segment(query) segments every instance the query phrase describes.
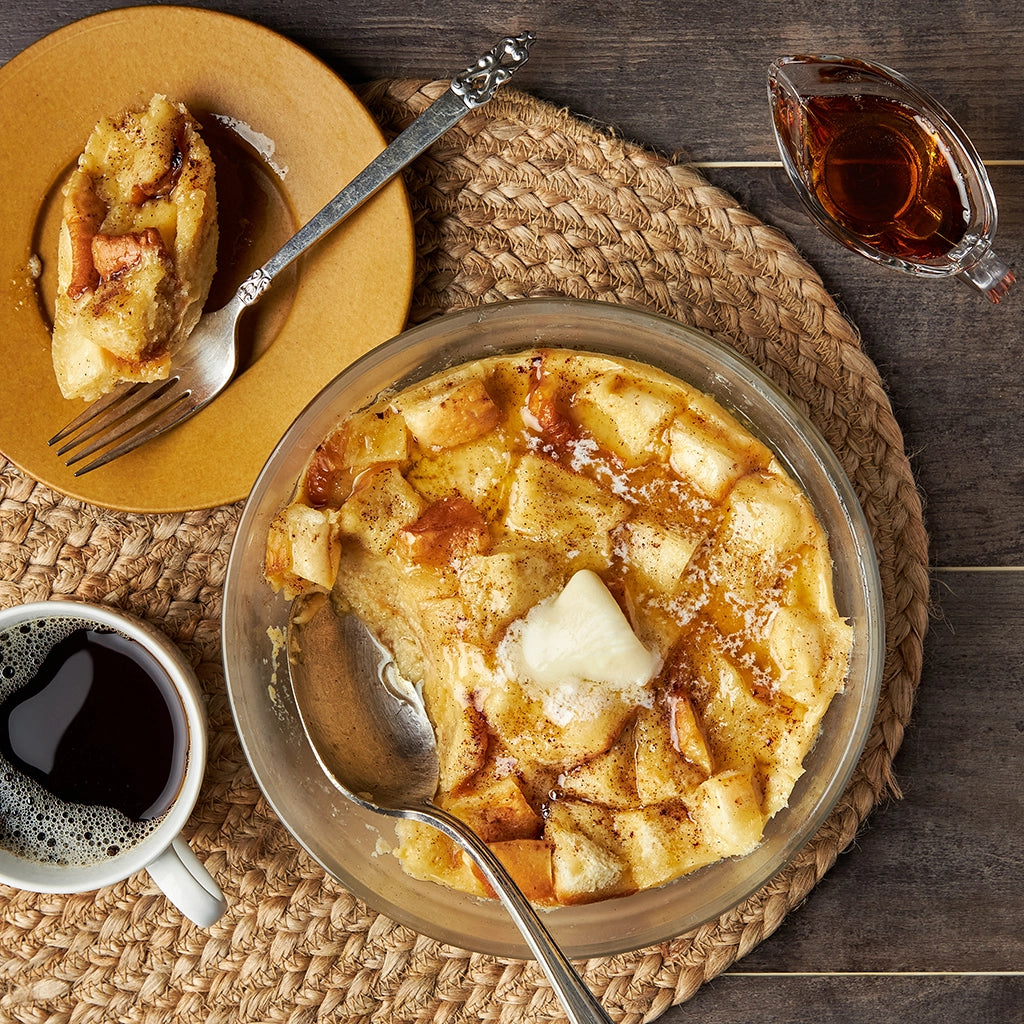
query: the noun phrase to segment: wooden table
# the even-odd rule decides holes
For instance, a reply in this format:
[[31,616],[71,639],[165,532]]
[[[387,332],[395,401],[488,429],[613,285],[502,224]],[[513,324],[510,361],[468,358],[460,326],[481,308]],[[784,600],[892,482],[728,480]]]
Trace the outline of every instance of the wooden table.
[[[888,62],[931,91],[954,112],[988,164],[1001,211],[997,253],[1024,276],[1024,19],[1009,0],[865,1],[851,6],[824,0],[694,0],[686,5],[644,0],[624,4],[555,0],[461,4],[446,0],[333,0],[228,0],[214,7],[261,22],[306,46],[352,83],[394,76],[444,77],[506,32],[530,27],[539,35],[533,58],[515,84],[654,149],[683,154],[760,218],[784,230],[819,271],[887,383],[925,503],[931,550],[934,609],[916,711],[894,769],[904,797],[874,812],[863,835],[777,933],[663,1021],[735,1022],[1009,1021],[1024,1020],[1024,678],[1019,615],[1024,602],[1024,283],[998,308],[957,282],[926,283],[874,266],[822,237],[803,214],[779,164],[767,116],[764,73],[772,57],[794,52],[847,53]],[[108,8],[98,0],[24,0],[0,7],[0,63],[67,21]]]

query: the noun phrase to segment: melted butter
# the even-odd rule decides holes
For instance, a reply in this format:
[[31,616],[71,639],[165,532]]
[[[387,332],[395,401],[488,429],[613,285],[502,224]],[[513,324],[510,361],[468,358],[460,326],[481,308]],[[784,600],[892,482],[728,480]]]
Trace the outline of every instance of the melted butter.
[[637,705],[650,701],[647,686],[661,667],[661,655],[655,650],[649,650],[640,641],[614,598],[597,575],[585,569],[573,575],[560,594],[537,604],[522,618],[510,625],[498,650],[498,664],[508,677],[519,681],[528,697],[540,701],[549,720],[563,728],[576,720],[596,717],[611,700]]

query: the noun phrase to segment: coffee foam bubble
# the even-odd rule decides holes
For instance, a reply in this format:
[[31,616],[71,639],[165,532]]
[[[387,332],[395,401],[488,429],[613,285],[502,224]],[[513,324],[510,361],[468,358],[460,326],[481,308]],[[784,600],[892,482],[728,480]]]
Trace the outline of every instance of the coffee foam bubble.
[[[67,802],[54,796],[38,783],[20,772],[0,754],[0,847],[23,859],[58,865],[85,865],[103,862],[137,845],[156,829],[162,818],[137,822],[113,808]],[[0,632],[0,704],[35,677],[49,652],[56,644],[83,628],[104,629],[98,623],[71,618],[30,620]]]

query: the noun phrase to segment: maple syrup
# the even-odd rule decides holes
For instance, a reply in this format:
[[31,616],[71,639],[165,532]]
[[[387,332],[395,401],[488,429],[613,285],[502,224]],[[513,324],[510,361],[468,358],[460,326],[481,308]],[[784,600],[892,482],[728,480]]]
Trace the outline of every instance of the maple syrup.
[[999,303],[1016,283],[1013,271],[991,250],[998,220],[995,198],[983,163],[967,136],[942,106],[894,70],[867,60],[829,55],[780,57],[769,66],[768,89],[777,141],[789,179],[821,229],[855,252],[892,268],[921,277],[954,276]]
[[[203,139],[209,147],[216,171],[219,234],[217,268],[205,308],[209,311],[220,309],[229,301],[243,281],[277,251],[297,229],[298,224],[279,175],[263,156],[242,135],[231,120],[215,114],[198,111]],[[283,327],[293,302],[297,285],[297,267],[288,267],[280,274],[273,288],[259,304],[259,309],[239,322],[238,346],[240,368],[244,370],[263,354]]]
[[[968,226],[969,208],[954,158],[942,139],[921,115],[899,101],[882,96],[868,95],[821,95],[806,97],[796,110],[776,112],[781,136],[789,145],[794,159],[809,175],[809,187],[828,214],[846,230],[887,255],[912,262],[943,258],[962,240]],[[803,155],[792,151],[802,141]]]

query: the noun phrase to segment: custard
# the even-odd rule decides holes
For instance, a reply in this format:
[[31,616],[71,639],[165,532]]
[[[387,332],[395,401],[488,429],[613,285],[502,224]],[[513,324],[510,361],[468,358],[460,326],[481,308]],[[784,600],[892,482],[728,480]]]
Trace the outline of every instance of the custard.
[[[829,704],[846,679],[853,633],[835,609],[828,541],[805,496],[768,448],[711,398],[649,366],[596,354],[554,349],[491,357],[456,367],[351,416],[314,451],[293,502],[278,515],[268,536],[267,579],[289,597],[321,590],[362,619],[393,656],[401,675],[420,688],[437,737],[442,769],[436,802],[469,823],[496,852],[531,899],[542,904],[572,904],[655,887],[721,858],[744,855],[760,844],[766,822],[786,805]],[[489,891],[466,856],[430,826],[400,821],[396,853],[407,873],[481,896]]]

